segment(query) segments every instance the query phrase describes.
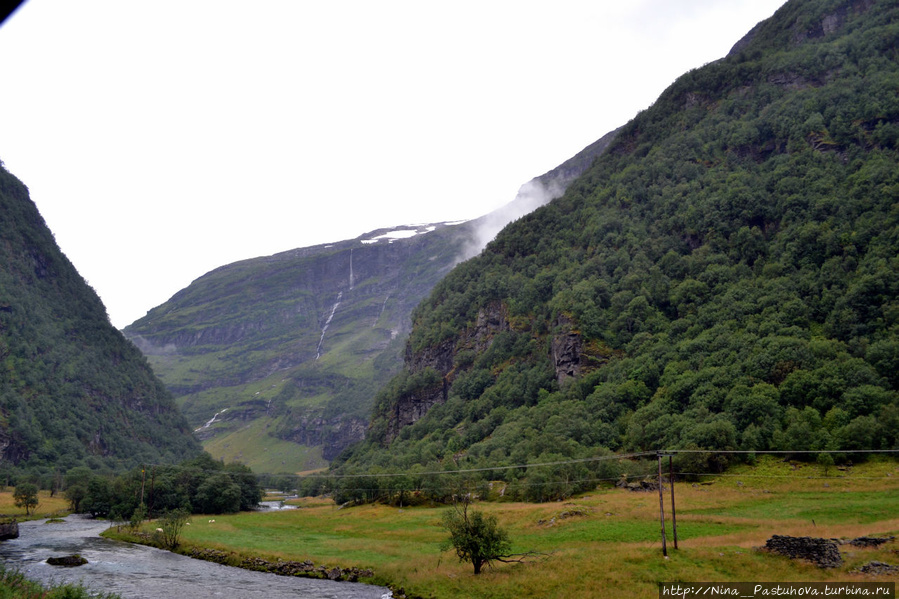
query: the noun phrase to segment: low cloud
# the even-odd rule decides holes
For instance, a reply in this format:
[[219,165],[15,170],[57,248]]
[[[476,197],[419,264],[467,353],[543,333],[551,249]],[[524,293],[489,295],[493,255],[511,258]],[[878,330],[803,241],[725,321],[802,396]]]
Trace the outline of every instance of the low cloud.
[[469,242],[465,245],[460,258],[460,262],[475,256],[481,252],[496,236],[505,226],[540,207],[563,194],[566,184],[559,177],[547,181],[543,178],[535,178],[521,186],[514,200],[485,216],[468,223],[472,230]]

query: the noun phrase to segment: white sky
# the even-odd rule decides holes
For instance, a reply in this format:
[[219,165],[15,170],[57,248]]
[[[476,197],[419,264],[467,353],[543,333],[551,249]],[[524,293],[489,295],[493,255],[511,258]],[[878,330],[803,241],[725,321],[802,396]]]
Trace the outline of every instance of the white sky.
[[123,328],[209,270],[234,261],[357,236],[382,226],[475,218],[512,200],[520,185],[554,167],[647,107],[683,72],[720,58],[757,22],[772,15],[785,0],[262,0],[255,2],[224,0],[29,0],[0,27],[3,91],[0,95],[0,160],[25,183],[63,251],[103,299],[114,325]]

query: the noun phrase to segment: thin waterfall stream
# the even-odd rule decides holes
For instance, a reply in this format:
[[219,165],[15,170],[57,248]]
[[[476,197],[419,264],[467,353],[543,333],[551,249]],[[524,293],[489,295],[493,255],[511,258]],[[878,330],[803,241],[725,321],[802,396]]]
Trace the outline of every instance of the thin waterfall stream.
[[324,339],[327,330],[341,302],[343,293],[342,292],[338,292],[337,298],[331,309],[330,313],[325,322],[322,329],[320,338],[316,352],[316,361],[320,358]]

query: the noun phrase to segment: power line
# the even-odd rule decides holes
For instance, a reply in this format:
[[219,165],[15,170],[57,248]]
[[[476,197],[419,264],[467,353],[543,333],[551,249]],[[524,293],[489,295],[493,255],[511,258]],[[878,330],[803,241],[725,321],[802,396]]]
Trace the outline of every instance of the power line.
[[[343,474],[329,473],[312,474],[276,473],[230,472],[225,469],[189,468],[203,472],[224,472],[237,475],[263,477],[308,479],[323,478],[327,479],[412,477],[434,475],[451,475],[508,470],[525,469],[586,463],[649,457],[655,457],[660,454],[715,454],[736,455],[763,454],[784,455],[807,454],[899,454],[899,449],[839,450],[722,450],[700,449],[670,449],[598,456],[584,458],[532,463],[446,470],[441,470]],[[181,467],[173,464],[147,464],[146,467]],[[725,476],[721,474],[698,473],[702,476]],[[691,475],[694,473],[677,473]]]
[[896,477],[886,476],[826,476],[804,475],[799,474],[791,475],[757,474],[707,473],[675,472],[675,474],[683,476],[725,477],[740,478],[758,478],[781,479],[800,479],[804,480],[813,479],[821,479],[833,481],[874,480],[896,480]]
[[832,454],[855,453],[899,453],[899,449],[867,450],[716,450],[694,449],[674,449],[661,451],[658,453],[703,453],[726,454],[818,454],[827,453]]
[[583,463],[627,459],[638,457],[655,456],[657,452],[641,452],[629,454],[618,454],[606,456],[600,456],[589,458],[575,459],[536,463],[487,467],[450,470],[437,470],[416,472],[386,473],[334,474],[313,474],[309,475],[273,474],[271,476],[307,478],[379,478],[436,475],[450,475],[479,472],[522,469]]
[[894,453],[899,454],[899,449],[877,450],[760,450],[756,451],[744,450],[671,449],[667,450],[649,451],[574,459],[537,463],[450,470],[437,470],[416,472],[341,474],[315,474],[307,475],[285,474],[264,474],[272,476],[306,478],[367,478],[416,476],[433,475],[445,475],[542,467],[646,457],[656,457],[659,453],[670,454],[690,453],[723,454],[812,454],[828,453],[832,454],[857,453]]

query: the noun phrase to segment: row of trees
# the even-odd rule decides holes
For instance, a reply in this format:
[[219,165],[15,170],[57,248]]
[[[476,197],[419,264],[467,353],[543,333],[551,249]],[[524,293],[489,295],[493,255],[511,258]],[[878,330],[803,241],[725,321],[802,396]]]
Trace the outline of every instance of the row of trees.
[[72,469],[64,476],[65,494],[73,511],[116,520],[131,520],[137,515],[139,519],[158,516],[179,510],[189,513],[231,513],[255,508],[265,493],[249,467],[237,463],[223,464],[205,453],[198,457],[175,465],[140,467],[116,476],[102,476],[82,467]]

